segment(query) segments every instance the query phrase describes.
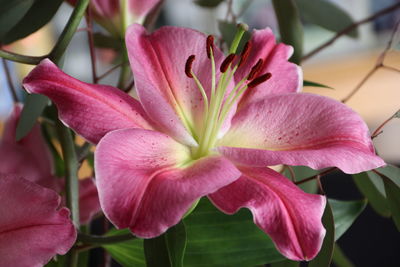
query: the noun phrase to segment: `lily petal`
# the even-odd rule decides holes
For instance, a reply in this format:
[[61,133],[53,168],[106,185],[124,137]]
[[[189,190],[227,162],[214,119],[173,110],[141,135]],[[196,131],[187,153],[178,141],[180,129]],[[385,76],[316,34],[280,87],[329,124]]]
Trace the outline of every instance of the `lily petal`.
[[7,173],[11,173],[25,178],[31,181],[52,189],[58,188],[58,183],[52,175],[53,163],[53,159],[44,139],[41,133],[40,127],[37,123],[26,137],[17,142],[15,140],[17,124],[21,114],[22,106],[16,105],[11,115],[8,119],[5,124],[3,135],[0,142],[0,153],[1,157],[0,164],[0,172]]
[[48,96],[58,107],[60,119],[66,124],[89,141],[96,144],[106,133],[113,130],[127,128],[139,128],[152,129],[148,119],[139,102],[127,94],[116,88],[109,86],[88,84],[75,79],[64,73],[53,63],[49,60],[45,59],[24,79],[23,84],[28,92],[42,94]]
[[374,154],[374,150],[367,127],[359,115],[343,104],[334,100],[325,97],[309,94],[285,94],[265,97],[265,99],[254,103],[239,111],[232,120],[232,127],[219,143],[219,151],[227,157],[237,162],[252,166],[268,166],[280,164],[297,165],[304,165],[316,169],[335,166],[347,173],[356,173],[376,168],[385,165],[384,161]]
[[[192,70],[201,82],[209,97],[211,86],[211,61],[207,58],[206,49],[206,35],[191,29],[172,27],[163,27],[151,34],[147,34],[144,28],[138,24],[134,24],[127,30],[126,41],[130,62],[135,78],[135,83],[139,98],[145,110],[153,120],[158,122],[162,130],[187,145],[195,145],[196,143],[192,136],[201,129],[203,121],[203,113],[204,101],[193,79],[188,78],[185,74],[185,65],[189,55],[196,55],[192,66]],[[223,53],[215,46],[215,61],[218,68],[223,59]]]
[[229,214],[233,214],[243,207],[249,208],[253,215],[255,224],[268,234],[274,242],[278,250],[289,259],[297,261],[306,260],[310,260],[315,257],[321,247],[325,232],[321,220],[326,202],[326,198],[322,196],[318,195],[304,193],[289,180],[278,173],[268,168],[250,168],[240,168],[243,174],[238,180],[214,193],[208,196],[211,200],[219,209]]
[[53,191],[28,181],[22,178],[0,174],[0,208],[0,233],[0,266],[40,267],[44,265],[53,257],[57,254],[65,254],[72,246],[76,239],[76,231],[72,223],[69,218],[69,210],[65,208],[58,209],[60,202],[60,197]]
[[[229,161],[217,156],[204,158],[191,163],[184,163],[190,161],[188,148],[178,143],[168,136],[159,132],[137,129],[125,129],[115,131],[108,134],[100,141],[95,153],[95,164],[100,201],[103,210],[112,223],[119,228],[129,228],[136,235],[143,238],[150,238],[160,235],[170,227],[178,223],[185,213],[198,198],[213,192],[232,182],[240,176],[240,172]],[[179,168],[178,164],[185,164]]]
[[293,47],[281,43],[277,44],[270,28],[260,30],[254,30],[250,41],[252,49],[246,62],[235,74],[235,81],[238,82],[250,73],[251,68],[256,64],[259,59],[263,59],[264,63],[259,73],[262,74],[269,72],[272,74],[271,78],[266,82],[261,84],[250,90],[247,90],[240,103],[239,106],[242,107],[247,104],[260,100],[271,94],[278,94],[296,92],[301,90],[303,81],[301,68],[297,65],[288,61],[288,60],[293,53]]

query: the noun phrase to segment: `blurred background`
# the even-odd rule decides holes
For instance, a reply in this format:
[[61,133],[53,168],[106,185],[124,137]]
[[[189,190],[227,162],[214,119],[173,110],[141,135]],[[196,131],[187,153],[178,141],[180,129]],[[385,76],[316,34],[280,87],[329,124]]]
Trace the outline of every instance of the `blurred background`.
[[[303,63],[304,79],[326,85],[332,88],[305,87],[303,91],[324,95],[340,100],[356,87],[373,68],[380,54],[385,48],[396,23],[400,18],[400,9],[360,26],[358,39],[346,36],[340,37],[335,43]],[[391,221],[378,216],[368,207],[348,232],[338,242],[346,254],[357,266],[400,266],[398,255],[400,249],[399,234]],[[400,107],[400,67],[399,38],[396,33],[391,50],[385,56],[384,64],[395,69],[379,69],[373,74],[347,104],[362,116],[373,132],[382,122],[394,114]],[[224,2],[216,8],[203,8],[193,4],[193,0],[166,0],[156,25],[174,25],[194,28],[209,34],[220,35],[217,21],[227,19],[227,6]],[[43,29],[22,40],[9,45],[7,49],[27,55],[41,55],[50,51],[57,37],[62,30],[72,9],[69,5],[64,3],[52,21]],[[279,32],[271,0],[235,0],[233,4],[233,12],[238,16],[237,20],[248,24],[250,29],[270,27],[279,36]],[[76,34],[65,56],[64,71],[74,77],[91,83],[90,57],[87,45],[87,35],[83,31]],[[385,127],[383,133],[373,140],[378,152],[388,163],[400,165],[400,122],[392,119]],[[354,21],[359,21],[384,8],[394,4],[397,0],[331,0],[350,15]],[[362,198],[349,176],[334,174],[323,179],[324,189],[330,197],[344,200]],[[335,35],[336,34],[304,21],[305,42],[304,55]],[[4,72],[3,65],[0,65],[0,121],[4,119],[11,111],[12,101]],[[113,56],[112,50],[97,50],[99,59],[98,72],[102,73],[108,69]],[[32,67],[26,65],[9,63],[16,86]],[[101,81],[106,84],[115,85],[118,74],[117,72]],[[86,27],[83,22],[81,28]],[[95,30],[102,31],[101,27]]]

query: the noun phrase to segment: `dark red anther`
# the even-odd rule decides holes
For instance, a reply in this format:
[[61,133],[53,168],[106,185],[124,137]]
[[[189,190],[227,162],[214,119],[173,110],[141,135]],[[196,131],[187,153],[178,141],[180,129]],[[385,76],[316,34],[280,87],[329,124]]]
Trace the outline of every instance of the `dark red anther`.
[[252,46],[251,42],[247,41],[241,53],[241,57],[240,61],[238,65],[238,67],[242,66],[246,61],[248,58],[249,57]]
[[211,53],[213,53],[214,47],[214,36],[212,35],[208,35],[207,37],[206,44],[206,48],[207,56],[210,60],[211,56]]
[[189,56],[186,62],[185,67],[185,73],[189,78],[193,78],[192,71],[192,66],[193,62],[195,59],[195,55],[190,55],[192,56]]
[[263,64],[263,60],[260,58],[257,62],[252,68],[247,78],[247,80],[253,80],[260,71]]
[[234,60],[236,57],[236,55],[235,54],[232,54],[228,55],[222,63],[220,67],[220,71],[223,73],[225,73],[230,65]]
[[249,87],[247,88],[251,88],[255,87],[260,84],[263,83],[271,78],[271,73],[266,73],[264,74],[260,76],[259,76],[251,81],[247,86]]

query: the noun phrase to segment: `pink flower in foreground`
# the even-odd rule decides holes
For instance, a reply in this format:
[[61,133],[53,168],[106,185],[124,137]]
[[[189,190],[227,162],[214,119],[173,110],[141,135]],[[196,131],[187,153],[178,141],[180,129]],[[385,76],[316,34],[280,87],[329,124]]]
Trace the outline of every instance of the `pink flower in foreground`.
[[293,260],[311,259],[319,252],[325,231],[320,220],[327,200],[323,196],[304,193],[289,180],[266,166],[279,164],[304,165],[317,169],[336,166],[348,173],[355,173],[385,165],[381,158],[376,156],[365,124],[357,114],[341,103],[321,96],[298,93],[302,80],[299,67],[287,61],[292,52],[291,47],[276,43],[270,29],[254,31],[250,41],[238,60],[229,55],[225,60],[221,51],[213,45],[213,39],[188,28],[164,27],[149,35],[141,25],[133,25],[127,31],[126,42],[140,102],[121,91],[109,86],[87,84],[66,75],[48,60],[42,61],[23,82],[29,92],[48,95],[58,107],[61,120],[90,141],[98,144],[95,154],[95,166],[101,206],[108,218],[119,228],[129,228],[138,237],[151,238],[161,234],[180,221],[185,212],[202,196],[207,196],[222,211],[231,214],[243,207],[249,208],[253,214],[255,223],[271,237],[282,254]]
[[[11,115],[5,124],[3,136],[0,141],[0,173],[5,173],[24,178],[30,181],[53,190],[59,193],[63,191],[64,185],[64,180],[53,176],[53,158],[41,133],[40,127],[37,123],[27,136],[17,142],[15,140],[17,123],[19,119],[22,108],[21,106],[16,105]],[[100,211],[97,189],[92,178],[87,178],[79,181],[80,197],[80,220],[82,224],[88,223],[93,216]]]
[[[111,33],[117,36],[123,35],[127,27],[132,24],[135,23],[143,24],[146,18],[152,10],[154,10],[158,4],[160,4],[162,0],[90,0],[90,7],[93,13],[94,19],[106,29]],[[75,5],[78,0],[68,0],[71,4]]]
[[44,266],[53,257],[57,254],[65,254],[72,246],[76,239],[76,230],[69,218],[69,210],[66,208],[59,209],[60,198],[54,191],[41,186],[19,177],[0,173],[0,266],[37,267]]

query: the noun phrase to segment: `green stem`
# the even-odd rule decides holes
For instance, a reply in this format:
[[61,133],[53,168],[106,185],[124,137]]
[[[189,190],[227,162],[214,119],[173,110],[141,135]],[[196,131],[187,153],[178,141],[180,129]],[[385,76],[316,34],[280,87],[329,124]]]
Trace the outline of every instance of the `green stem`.
[[57,120],[56,125],[57,134],[58,134],[64,160],[65,171],[66,187],[66,203],[71,212],[72,221],[77,229],[79,229],[79,188],[77,172],[78,172],[78,162],[75,149],[75,145],[70,130],[63,125],[61,121]]
[[8,60],[20,63],[32,65],[36,65],[40,63],[40,61],[46,57],[46,55],[44,56],[27,56],[18,54],[11,52],[6,51],[4,50],[0,50],[0,57]]
[[71,40],[77,29],[89,3],[89,0],[79,0],[76,5],[72,14],[67,23],[56,44],[50,53],[49,57],[52,61],[57,62],[59,61],[65,52]]
[[[124,90],[126,86],[126,82],[128,79],[130,75],[130,65],[128,64],[124,64],[121,66],[117,88]],[[129,62],[127,52],[125,45],[123,47],[123,62]]]
[[111,236],[101,236],[89,235],[81,233],[79,233],[78,236],[78,241],[79,241],[85,244],[96,245],[104,245],[111,244],[128,241],[136,238],[136,237],[129,233],[130,234],[126,234]]

